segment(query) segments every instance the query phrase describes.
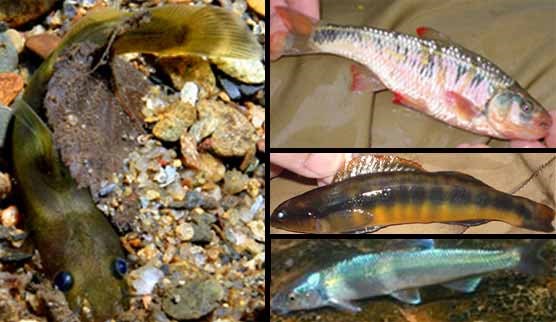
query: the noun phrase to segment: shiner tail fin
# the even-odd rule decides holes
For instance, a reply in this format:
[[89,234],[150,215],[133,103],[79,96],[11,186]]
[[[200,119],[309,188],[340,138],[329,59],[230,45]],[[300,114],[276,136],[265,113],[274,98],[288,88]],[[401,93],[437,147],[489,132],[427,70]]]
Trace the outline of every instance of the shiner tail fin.
[[284,55],[296,55],[308,53],[315,51],[311,44],[310,39],[315,29],[318,24],[318,20],[312,18],[290,9],[286,7],[279,6],[275,8],[276,12],[288,30],[287,32],[278,32],[273,35],[271,42],[272,51],[271,52],[271,59],[276,59]]
[[543,258],[539,257],[543,247],[548,240],[538,239],[534,239],[536,240],[531,240],[528,244],[518,249],[520,256],[520,262],[516,268],[516,270],[522,273],[530,275],[541,275],[545,274],[548,270],[548,264]]

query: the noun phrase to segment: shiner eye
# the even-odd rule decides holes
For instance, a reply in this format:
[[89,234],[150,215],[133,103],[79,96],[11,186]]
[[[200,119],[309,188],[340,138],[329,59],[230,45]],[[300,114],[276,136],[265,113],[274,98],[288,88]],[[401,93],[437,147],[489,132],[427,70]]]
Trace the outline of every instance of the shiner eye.
[[525,102],[525,103],[521,105],[521,110],[526,113],[531,112],[532,108],[532,106],[528,103]]

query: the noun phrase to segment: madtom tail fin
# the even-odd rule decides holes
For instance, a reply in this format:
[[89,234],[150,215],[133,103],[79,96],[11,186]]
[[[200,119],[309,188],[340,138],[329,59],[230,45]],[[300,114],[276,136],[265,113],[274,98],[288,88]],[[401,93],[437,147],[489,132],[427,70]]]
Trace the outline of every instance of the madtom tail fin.
[[317,20],[285,7],[275,7],[276,12],[281,19],[288,30],[287,34],[279,33],[275,35],[273,44],[274,49],[271,55],[275,58],[285,55],[294,55],[312,52],[316,50],[312,47],[310,39],[315,29],[318,24]]
[[542,275],[546,273],[548,269],[548,265],[546,261],[540,257],[540,254],[544,245],[545,245],[548,240],[535,239],[537,240],[532,240],[526,245],[518,249],[520,256],[520,262],[516,268],[516,270],[522,273],[532,275]]

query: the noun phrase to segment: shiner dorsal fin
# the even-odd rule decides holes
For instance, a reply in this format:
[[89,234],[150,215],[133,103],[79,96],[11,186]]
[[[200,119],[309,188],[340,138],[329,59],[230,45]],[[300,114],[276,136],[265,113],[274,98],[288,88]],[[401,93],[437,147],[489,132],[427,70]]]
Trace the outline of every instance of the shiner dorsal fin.
[[416,31],[417,35],[421,38],[433,40],[438,40],[456,45],[447,35],[437,30],[430,27],[423,26],[416,28]]
[[337,172],[334,178],[334,182],[338,182],[353,177],[372,173],[389,172],[416,171],[426,171],[419,163],[406,159],[390,155],[372,155],[368,154],[366,155],[358,156],[345,163],[343,167]]

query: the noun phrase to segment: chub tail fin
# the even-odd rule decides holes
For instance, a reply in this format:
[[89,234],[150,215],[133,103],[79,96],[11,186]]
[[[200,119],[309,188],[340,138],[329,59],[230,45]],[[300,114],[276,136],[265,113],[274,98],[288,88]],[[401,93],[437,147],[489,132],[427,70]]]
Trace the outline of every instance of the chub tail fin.
[[310,38],[318,23],[318,21],[303,14],[285,7],[280,6],[275,8],[276,12],[283,22],[287,29],[287,33],[281,32],[276,33],[271,40],[273,49],[271,55],[273,59],[275,59],[283,55],[293,55],[306,53],[314,51],[310,44]]
[[520,256],[520,261],[516,269],[519,272],[530,275],[542,275],[546,273],[548,269],[548,265],[545,260],[540,257],[541,251],[547,240],[535,239],[537,240],[532,240],[526,245],[518,249]]

